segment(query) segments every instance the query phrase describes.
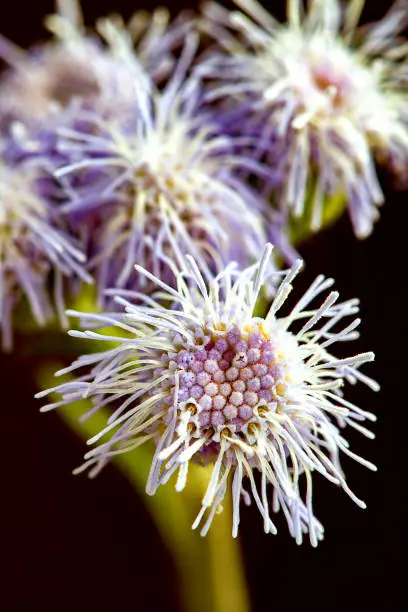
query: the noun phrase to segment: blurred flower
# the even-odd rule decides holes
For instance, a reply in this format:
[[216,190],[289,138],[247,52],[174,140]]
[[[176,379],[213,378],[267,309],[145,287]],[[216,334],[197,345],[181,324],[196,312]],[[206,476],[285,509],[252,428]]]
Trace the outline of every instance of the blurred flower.
[[53,269],[54,295],[56,307],[62,323],[66,323],[64,312],[63,285],[63,276],[76,277],[88,282],[92,280],[82,266],[85,258],[73,241],[66,235],[55,212],[51,210],[47,203],[39,194],[38,174],[31,168],[18,167],[12,168],[0,158],[0,317],[3,347],[9,349],[12,343],[12,328],[11,315],[22,294],[26,297],[36,322],[42,326],[53,314],[50,297],[50,273]]
[[54,175],[65,192],[66,200],[61,209],[67,216],[73,229],[77,228],[90,259],[90,268],[96,274],[101,301],[105,298],[105,288],[117,287],[147,291],[147,284],[134,273],[133,265],[136,261],[170,284],[174,281],[172,266],[173,259],[182,267],[184,252],[192,253],[206,278],[220,270],[231,259],[237,259],[241,265],[247,265],[256,259],[265,241],[261,201],[237,175],[237,169],[258,165],[250,156],[235,155],[233,139],[218,134],[199,108],[202,95],[199,82],[186,76],[197,47],[197,37],[192,33],[188,38],[172,75],[160,92],[145,75],[134,83],[136,92],[133,119],[124,121],[121,115],[106,121],[96,110],[75,114],[73,126],[56,127],[54,147],[60,157],[55,163]]
[[[55,37],[52,41],[36,47],[26,52],[0,36],[0,54],[11,67],[4,76],[0,85],[0,122],[6,127],[12,120],[20,120],[31,125],[40,123],[78,99],[85,105],[90,104],[104,117],[132,111],[136,96],[135,87],[139,85],[145,68],[154,79],[160,79],[169,71],[173,64],[172,50],[184,37],[193,22],[182,18],[170,25],[167,11],[158,8],[149,18],[145,12],[136,13],[128,28],[119,17],[98,20],[95,33],[89,33],[85,30],[79,5],[76,0],[62,0],[58,3],[60,12],[47,18],[46,25]],[[136,41],[138,49],[136,54],[133,47]]]
[[[349,425],[371,438],[371,434],[360,422],[376,418],[343,398],[340,388],[345,382],[361,381],[376,389],[377,385],[359,371],[360,365],[373,359],[372,352],[338,360],[328,350],[336,342],[353,340],[357,335],[358,318],[343,327],[340,323],[343,318],[358,312],[357,299],[337,304],[338,293],[331,292],[319,307],[310,304],[334,282],[319,276],[289,313],[281,318],[276,317],[292,288],[291,283],[300,268],[300,261],[284,274],[272,305],[264,318],[255,317],[254,310],[262,287],[278,274],[271,269],[271,245],[267,245],[258,263],[241,271],[232,263],[207,285],[194,259],[188,255],[177,279],[177,289],[171,288],[138,265],[138,272],[158,285],[160,298],[166,298],[178,305],[171,311],[151,298],[145,296],[143,305],[135,305],[118,295],[117,300],[126,309],[124,314],[101,314],[67,313],[82,318],[82,324],[100,328],[116,326],[119,337],[93,331],[69,332],[76,337],[117,343],[115,347],[99,353],[84,355],[56,375],[84,368],[88,371],[75,380],[40,393],[39,398],[56,391],[63,399],[42,408],[48,410],[88,397],[94,402],[89,414],[107,406],[113,410],[105,429],[89,440],[89,444],[104,440],[85,456],[86,462],[77,471],[91,468],[90,476],[96,475],[115,454],[126,452],[151,439],[156,446],[146,490],[151,495],[177,471],[176,490],[185,488],[190,462],[210,466],[212,471],[200,511],[193,527],[197,527],[207,511],[207,519],[200,533],[205,535],[230,485],[233,497],[233,536],[238,532],[240,499],[250,500],[242,482],[247,476],[253,497],[264,520],[265,532],[277,533],[269,512],[282,509],[292,535],[301,543],[303,533],[308,533],[313,546],[323,537],[323,528],[313,515],[311,473],[316,471],[345,490],[360,507],[365,506],[349,489],[340,466],[339,455],[341,451],[372,470],[376,467],[351,451],[338,426]],[[306,500],[301,499],[302,478],[306,481]],[[268,501],[267,484],[272,484],[272,500]],[[260,485],[256,484],[253,472],[260,472]]]
[[212,2],[206,5],[203,27],[225,50],[209,54],[199,68],[201,75],[213,79],[213,87],[207,100],[224,100],[224,119],[226,128],[254,138],[258,143],[258,155],[271,164],[280,166],[283,180],[280,196],[283,206],[291,208],[296,216],[305,215],[305,202],[311,198],[311,227],[316,230],[321,226],[326,196],[345,193],[355,233],[359,237],[368,236],[378,215],[377,207],[383,202],[383,194],[376,175],[374,160],[389,163],[397,173],[406,173],[408,148],[407,107],[407,88],[401,77],[408,63],[408,44],[399,35],[407,24],[407,2],[398,2],[379,23],[357,28],[364,0],[351,0],[344,9],[338,0],[312,0],[306,13],[303,0],[287,0],[288,22],[282,26],[255,0],[234,0],[250,18],[240,12],[229,12]]

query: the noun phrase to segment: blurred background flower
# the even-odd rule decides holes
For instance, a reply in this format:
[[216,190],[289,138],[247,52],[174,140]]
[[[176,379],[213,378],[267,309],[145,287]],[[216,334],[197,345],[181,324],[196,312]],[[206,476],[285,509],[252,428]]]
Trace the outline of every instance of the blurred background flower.
[[71,227],[79,236],[97,280],[100,304],[106,300],[106,290],[116,287],[149,292],[149,284],[134,273],[133,266],[136,261],[170,284],[174,282],[174,263],[182,266],[184,253],[193,254],[206,278],[217,272],[233,257],[243,266],[254,260],[265,242],[266,231],[262,213],[268,206],[237,176],[237,169],[251,163],[248,157],[234,155],[234,140],[218,134],[205,114],[199,112],[200,83],[185,77],[198,43],[193,34],[187,41],[173,76],[159,92],[143,73],[139,79],[133,107],[133,119],[124,120],[121,116],[106,122],[95,110],[75,114],[73,127],[57,125],[51,140],[56,142],[56,150],[62,156],[55,162],[54,175],[61,183],[61,189],[65,196],[61,208]]
[[[29,166],[8,164],[3,150],[7,147],[7,140],[0,140],[0,317],[3,348],[10,349],[12,345],[12,314],[20,301],[22,294],[26,298],[36,323],[42,326],[53,317],[53,300],[62,325],[66,325],[64,292],[67,279],[71,279],[71,291],[80,279],[89,283],[93,280],[84,267],[86,258],[67,230],[59,212],[52,208],[41,193],[41,174]],[[52,279],[53,291],[48,289]]]
[[173,49],[182,42],[185,35],[191,27],[191,19],[182,15],[170,27],[169,16],[165,9],[158,9],[151,14],[142,11],[133,13],[130,24],[125,24],[121,17],[99,18],[93,31],[88,31],[83,22],[81,7],[76,0],[56,0],[56,11],[46,19],[47,28],[54,37],[50,41],[33,47],[25,51],[3,36],[0,36],[0,56],[10,68],[4,73],[0,87],[0,123],[4,126],[15,120],[19,120],[34,126],[48,124],[50,116],[61,111],[74,100],[79,101],[81,107],[90,105],[101,117],[126,116],[133,108],[144,66],[152,78],[158,80],[168,73],[174,64]]
[[204,77],[213,80],[208,100],[221,100],[222,116],[226,127],[234,133],[254,138],[257,143],[257,155],[269,164],[280,168],[281,187],[276,197],[279,205],[292,210],[295,217],[307,216],[314,231],[322,226],[327,197],[343,194],[356,235],[362,239],[370,234],[378,215],[377,207],[384,203],[384,197],[376,175],[374,159],[389,164],[396,174],[405,174],[408,166],[407,90],[401,83],[401,74],[408,62],[407,42],[402,33],[408,21],[408,8],[405,2],[397,2],[382,20],[363,28],[357,26],[365,3],[359,0],[342,3],[338,0],[314,0],[307,4],[302,0],[287,0],[287,21],[281,24],[255,0],[236,0],[237,10],[231,12],[214,3],[206,3],[202,28],[215,38],[219,49],[210,54],[198,69]]

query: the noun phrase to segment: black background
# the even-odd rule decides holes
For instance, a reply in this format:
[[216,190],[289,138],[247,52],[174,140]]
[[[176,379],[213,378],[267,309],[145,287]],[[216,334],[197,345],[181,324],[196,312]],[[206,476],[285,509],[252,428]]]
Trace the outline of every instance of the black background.
[[[278,536],[266,536],[256,508],[243,509],[241,539],[254,612],[274,610],[287,611],[302,609],[386,610],[401,609],[404,603],[393,604],[404,592],[402,581],[404,563],[406,507],[405,461],[406,365],[406,290],[407,194],[394,189],[389,176],[381,176],[388,201],[371,238],[359,243],[354,237],[347,217],[309,242],[301,251],[307,265],[297,284],[299,295],[320,271],[335,278],[343,299],[360,296],[362,305],[362,339],[355,343],[355,352],[374,349],[377,361],[368,371],[380,381],[383,390],[377,395],[362,386],[351,394],[354,400],[378,415],[375,441],[369,441],[351,431],[348,436],[355,450],[380,466],[377,475],[350,461],[343,460],[351,487],[369,506],[363,512],[341,491],[317,477],[314,494],[316,514],[326,526],[325,539],[316,551],[306,542],[300,549],[288,535],[282,523]],[[175,572],[170,555],[163,546],[142,502],[125,479],[111,466],[94,481],[70,475],[83,455],[83,445],[60,421],[56,414],[41,416],[32,396],[36,389],[31,377],[33,362],[20,356],[18,344],[14,354],[0,357],[2,432],[1,573],[0,609],[6,612],[122,610],[178,612],[180,604]],[[37,0],[31,3],[14,2],[0,8],[0,31],[24,47],[44,36],[41,17],[52,11],[52,2]],[[153,8],[145,1],[137,4],[126,0],[83,1],[86,22],[91,24],[95,18],[113,10],[127,17],[137,8]],[[369,1],[363,18],[370,19],[380,17],[391,3]],[[170,7],[175,15],[180,8],[197,6],[172,0]],[[271,2],[276,14],[283,15],[283,1]]]

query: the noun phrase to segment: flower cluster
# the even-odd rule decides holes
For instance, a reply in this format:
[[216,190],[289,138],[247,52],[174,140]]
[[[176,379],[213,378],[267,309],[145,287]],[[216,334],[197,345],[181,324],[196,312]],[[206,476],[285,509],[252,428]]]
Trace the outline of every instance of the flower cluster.
[[[156,447],[146,490],[151,495],[177,471],[176,489],[180,491],[186,485],[189,462],[212,465],[212,473],[194,527],[208,514],[201,533],[207,532],[229,486],[233,496],[233,536],[238,532],[240,498],[249,499],[242,482],[245,476],[249,479],[252,495],[264,520],[265,532],[277,533],[270,512],[282,509],[292,535],[301,543],[303,534],[308,533],[313,546],[323,537],[323,528],[314,516],[312,506],[312,472],[316,471],[345,490],[358,505],[365,506],[348,487],[339,463],[339,451],[343,452],[371,469],[376,467],[351,451],[338,426],[347,424],[371,436],[359,422],[376,418],[346,400],[340,390],[345,383],[361,380],[376,390],[377,385],[358,370],[362,364],[373,359],[371,352],[337,360],[329,350],[333,343],[355,339],[359,318],[342,327],[341,320],[358,312],[357,300],[338,303],[339,293],[332,291],[320,305],[313,307],[311,303],[334,283],[320,275],[288,314],[280,318],[278,313],[290,291],[301,262],[283,273],[274,274],[270,264],[271,246],[267,244],[258,263],[242,270],[231,264],[207,285],[194,259],[187,256],[183,271],[177,275],[177,289],[171,288],[139,266],[138,272],[157,284],[176,307],[171,311],[149,297],[141,305],[118,296],[117,300],[126,310],[122,315],[70,313],[101,328],[113,325],[126,333],[124,337],[111,337],[95,331],[69,332],[76,337],[118,342],[116,346],[98,354],[81,357],[59,374],[86,369],[74,380],[37,395],[41,397],[55,391],[63,398],[43,409],[47,410],[87,397],[94,402],[90,412],[103,406],[112,406],[113,410],[106,428],[88,442],[94,443],[109,432],[110,438],[87,453],[81,470],[91,468],[91,475],[97,474],[110,458],[152,440]],[[271,307],[264,318],[255,316],[254,311],[262,286],[274,276],[281,276]],[[302,499],[299,482],[306,479],[306,498]],[[256,470],[261,473],[260,489],[253,476]],[[271,502],[267,493],[267,484],[272,485]]]
[[[117,287],[149,292],[146,282],[137,287],[138,279],[132,270],[136,260],[170,283],[174,281],[172,269],[185,253],[193,253],[207,277],[219,271],[233,258],[245,266],[255,260],[267,236],[262,214],[266,204],[239,176],[239,168],[259,166],[250,156],[237,155],[231,138],[216,131],[207,111],[201,107],[202,94],[200,82],[188,74],[198,43],[198,34],[192,31],[192,20],[186,17],[169,24],[165,13],[158,11],[146,24],[137,13],[127,30],[116,20],[101,20],[97,26],[101,39],[84,31],[76,2],[63,4],[66,12],[47,19],[57,39],[26,55],[2,40],[1,51],[13,67],[6,74],[0,87],[5,160],[23,174],[27,166],[35,170],[48,209],[61,219],[81,251],[86,270],[96,278],[100,305],[106,300],[106,288]],[[24,103],[28,96],[33,102],[28,106]]]
[[[74,230],[60,205],[69,195],[56,183],[54,172],[61,157],[58,152],[57,131],[63,126],[69,126],[81,110],[92,108],[102,118],[107,118],[119,111],[124,118],[133,112],[137,88],[144,76],[141,60],[134,55],[132,37],[117,23],[102,19],[98,28],[105,41],[84,31],[78,5],[74,2],[61,2],[61,14],[51,16],[47,21],[49,28],[55,35],[55,40],[26,52],[0,37],[0,54],[10,66],[1,79],[0,86],[0,314],[3,345],[6,349],[12,347],[12,332],[11,313],[22,294],[26,297],[36,322],[43,325],[52,315],[51,301],[55,301],[61,324],[66,325],[64,309],[65,278],[71,278],[69,294],[79,289],[79,281],[92,282],[84,244]],[[162,33],[165,22],[164,17],[149,24],[140,42],[143,61],[151,67],[152,78],[163,74],[169,67],[173,42],[166,35],[154,54],[150,38],[155,33]],[[134,26],[140,21],[135,15]],[[182,35],[181,29],[175,38]]]
[[[234,0],[240,10],[229,11],[214,3],[206,4],[201,15],[182,14],[172,21],[166,9],[137,13],[127,24],[118,16],[98,20],[93,29],[86,29],[77,0],[59,0],[57,13],[45,20],[52,39],[25,52],[0,36],[0,56],[8,65],[0,79],[0,321],[4,347],[12,347],[11,314],[16,304],[29,306],[36,322],[43,325],[55,310],[66,327],[65,301],[86,330],[70,334],[110,343],[105,351],[83,355],[59,373],[69,373],[71,380],[41,394],[58,393],[61,397],[46,410],[86,398],[91,401],[90,413],[109,411],[106,428],[95,436],[82,468],[95,475],[112,457],[148,442],[154,454],[146,492],[152,494],[175,474],[177,491],[185,487],[190,463],[206,466],[211,474],[196,522],[205,535],[229,490],[233,499],[233,536],[238,532],[240,500],[253,498],[262,515],[266,532],[277,532],[271,514],[281,509],[298,544],[306,533],[315,546],[324,532],[312,509],[312,473],[316,471],[341,488],[360,506],[364,505],[350,490],[339,462],[342,452],[370,468],[374,466],[351,451],[341,431],[347,425],[372,438],[362,422],[376,417],[346,400],[342,388],[359,380],[376,391],[378,385],[359,370],[373,356],[372,352],[340,359],[330,352],[335,343],[355,339],[360,319],[342,320],[358,312],[358,300],[340,301],[333,291],[319,305],[316,301],[334,282],[319,276],[288,314],[280,315],[300,266],[296,248],[303,239],[348,206],[356,236],[365,237],[371,232],[384,198],[375,167],[378,161],[391,168],[403,184],[408,163],[408,46],[403,36],[408,14],[405,3],[397,2],[379,23],[359,26],[364,1],[314,0],[287,0],[288,23],[280,23],[255,0]],[[95,282],[97,299],[91,315],[77,313],[82,282]],[[117,327],[117,337],[103,328]],[[293,267],[280,270],[283,259]]]

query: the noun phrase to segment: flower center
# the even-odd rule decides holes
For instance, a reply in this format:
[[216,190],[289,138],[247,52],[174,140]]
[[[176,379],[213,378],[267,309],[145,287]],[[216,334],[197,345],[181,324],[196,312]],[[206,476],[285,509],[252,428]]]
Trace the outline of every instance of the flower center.
[[242,334],[236,325],[220,337],[214,338],[201,347],[194,348],[192,351],[182,350],[178,353],[176,360],[179,377],[178,401],[195,400],[201,408],[199,422],[203,428],[233,424],[238,432],[247,421],[253,417],[254,409],[261,404],[267,404],[280,401],[280,396],[285,390],[283,369],[278,360],[274,344],[263,336],[258,327],[253,332]]
[[337,109],[344,106],[347,102],[347,98],[350,92],[351,84],[347,75],[341,74],[328,62],[327,63],[321,62],[321,63],[311,67],[311,75],[312,81],[316,89],[323,94],[328,96],[330,100],[330,104],[333,109]]

